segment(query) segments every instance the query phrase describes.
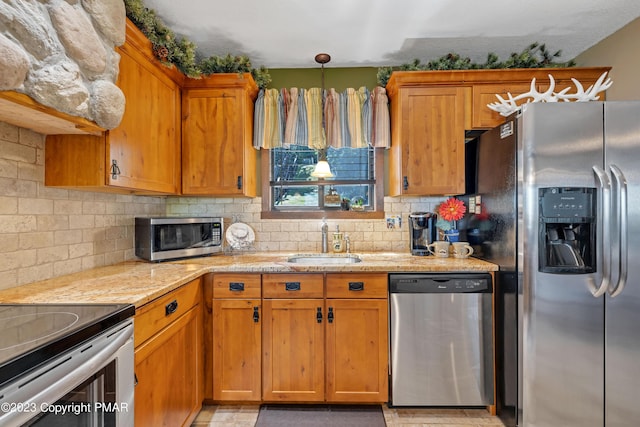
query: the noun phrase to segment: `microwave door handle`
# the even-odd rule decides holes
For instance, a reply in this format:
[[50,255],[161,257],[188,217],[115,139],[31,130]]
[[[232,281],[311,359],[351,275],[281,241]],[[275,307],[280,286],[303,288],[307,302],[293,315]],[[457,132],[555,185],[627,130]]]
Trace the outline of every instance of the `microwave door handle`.
[[614,180],[616,192],[615,196],[618,208],[616,212],[618,216],[617,221],[617,227],[616,231],[619,237],[619,274],[617,282],[615,286],[610,286],[609,293],[611,297],[616,297],[623,291],[626,285],[628,274],[628,190],[627,181],[622,171],[615,165],[611,165],[610,170]]
[[610,227],[611,189],[609,178],[605,172],[597,166],[592,167],[598,186],[599,193],[598,200],[598,209],[597,214],[599,218],[600,230],[601,238],[599,244],[599,249],[602,256],[602,277],[600,285],[591,289],[592,295],[597,298],[602,296],[606,292],[609,287],[610,279],[611,255]]

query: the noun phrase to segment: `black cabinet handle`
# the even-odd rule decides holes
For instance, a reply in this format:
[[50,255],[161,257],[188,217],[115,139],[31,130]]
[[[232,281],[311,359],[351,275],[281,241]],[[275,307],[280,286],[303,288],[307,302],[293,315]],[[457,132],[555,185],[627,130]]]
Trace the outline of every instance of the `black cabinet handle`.
[[230,282],[229,285],[229,290],[233,292],[239,292],[244,291],[244,286],[246,285],[242,282]]
[[288,291],[300,291],[301,287],[301,286],[300,282],[285,282],[285,290]]
[[349,291],[363,291],[364,289],[364,282],[349,282]]
[[254,306],[253,311],[253,319],[254,323],[258,323],[259,321],[260,316],[259,313],[259,308],[258,306]]
[[138,379],[136,374],[134,372],[134,387],[138,385]]
[[167,316],[173,314],[178,308],[178,302],[176,299],[165,306],[165,315]]
[[112,164],[110,169],[111,171],[111,177],[113,180],[117,180],[119,174],[120,176],[121,174],[121,173],[117,160],[113,159],[112,160]]
[[322,312],[322,308],[321,307],[317,307],[317,312],[316,317],[317,323],[322,323],[322,319],[323,317]]
[[403,179],[403,189],[406,190],[408,189],[409,185],[407,176],[404,176]]
[[243,181],[242,176],[238,176],[237,179],[237,189],[240,190],[242,189]]
[[334,318],[334,314],[333,307],[329,307],[328,310],[328,323],[333,323]]

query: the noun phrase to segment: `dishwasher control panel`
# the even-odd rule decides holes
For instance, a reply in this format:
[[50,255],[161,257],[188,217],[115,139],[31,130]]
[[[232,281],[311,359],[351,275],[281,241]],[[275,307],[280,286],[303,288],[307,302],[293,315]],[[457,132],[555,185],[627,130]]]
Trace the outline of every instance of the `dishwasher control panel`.
[[397,273],[389,275],[389,291],[392,293],[492,293],[492,283],[490,274],[432,274]]

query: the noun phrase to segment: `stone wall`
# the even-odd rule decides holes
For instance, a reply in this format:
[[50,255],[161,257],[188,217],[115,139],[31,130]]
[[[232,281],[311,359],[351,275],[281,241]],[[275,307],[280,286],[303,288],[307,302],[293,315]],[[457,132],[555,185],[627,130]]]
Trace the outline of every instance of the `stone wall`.
[[65,113],[94,121],[100,126],[107,129],[115,128],[120,122],[124,111],[125,99],[121,90],[115,85],[120,57],[114,49],[125,42],[126,12],[123,0],[3,0],[0,5],[0,90],[12,90],[27,94],[39,103]]

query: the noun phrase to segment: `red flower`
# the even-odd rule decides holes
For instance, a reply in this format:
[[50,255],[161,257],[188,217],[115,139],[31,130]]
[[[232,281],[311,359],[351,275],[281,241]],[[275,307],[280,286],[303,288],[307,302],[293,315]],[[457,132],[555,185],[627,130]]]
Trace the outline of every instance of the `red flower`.
[[451,197],[444,202],[439,205],[438,212],[439,216],[443,219],[447,221],[456,221],[462,219],[466,210],[465,204],[461,200],[454,198],[456,197]]

